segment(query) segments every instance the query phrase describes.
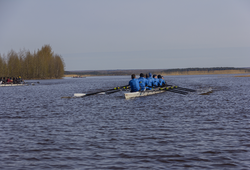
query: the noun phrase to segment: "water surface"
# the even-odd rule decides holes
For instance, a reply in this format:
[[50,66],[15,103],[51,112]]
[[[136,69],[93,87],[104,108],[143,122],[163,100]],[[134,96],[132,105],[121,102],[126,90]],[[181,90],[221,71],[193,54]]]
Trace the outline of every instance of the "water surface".
[[[250,92],[249,87],[250,77],[241,78],[230,75],[210,75],[208,76],[170,76],[165,78],[168,83],[194,89],[198,89],[198,93],[191,93],[184,95],[169,92],[127,100],[125,100],[123,92],[114,93],[109,95],[96,95],[83,98],[76,98],[66,99],[60,97],[71,96],[75,93],[84,92],[94,92],[128,84],[130,76],[108,77],[95,77],[75,79],[69,78],[58,80],[41,80],[33,86],[11,87],[0,87],[0,169],[129,169],[250,169]],[[205,95],[198,95],[202,92],[207,92],[212,89],[212,93]],[[38,82],[31,80],[27,82]]]

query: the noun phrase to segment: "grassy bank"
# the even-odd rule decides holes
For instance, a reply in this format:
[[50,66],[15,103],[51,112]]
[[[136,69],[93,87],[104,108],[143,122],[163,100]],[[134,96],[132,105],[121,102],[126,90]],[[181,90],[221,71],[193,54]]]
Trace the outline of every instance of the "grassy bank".
[[69,77],[78,76],[80,75],[72,74],[64,74],[64,77]]

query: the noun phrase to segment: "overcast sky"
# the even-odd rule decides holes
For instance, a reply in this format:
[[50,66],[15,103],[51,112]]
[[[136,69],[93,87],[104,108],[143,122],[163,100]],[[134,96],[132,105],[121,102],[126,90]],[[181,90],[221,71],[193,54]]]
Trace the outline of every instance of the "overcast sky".
[[94,70],[127,69],[160,69],[177,68],[200,67],[250,67],[250,0],[0,0],[0,54],[6,54],[12,49],[18,52],[22,48],[32,51],[39,49],[46,44],[50,45],[55,53],[62,56],[66,65],[66,70]]

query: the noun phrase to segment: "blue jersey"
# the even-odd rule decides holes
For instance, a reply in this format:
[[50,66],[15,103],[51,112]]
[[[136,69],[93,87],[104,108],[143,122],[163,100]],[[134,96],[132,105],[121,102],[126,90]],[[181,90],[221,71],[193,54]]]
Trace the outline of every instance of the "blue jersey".
[[145,86],[147,85],[147,79],[143,78],[145,77],[141,77],[137,80],[139,81],[139,85],[142,92],[143,91],[145,90]]
[[148,79],[145,78],[145,86],[148,86]]
[[131,87],[131,92],[136,92],[140,90],[139,83],[138,79],[133,79],[129,81],[130,89]]
[[159,78],[159,86],[163,86],[167,83],[164,82],[166,81],[161,78]]
[[148,82],[148,87],[152,87],[153,85],[153,78],[151,77],[152,75],[153,74],[149,73],[149,77],[147,78]]
[[154,78],[150,77],[146,80],[148,80],[148,86],[151,87],[153,86],[153,79]]
[[153,86],[159,87],[157,86],[159,86],[159,79],[157,78],[153,78]]

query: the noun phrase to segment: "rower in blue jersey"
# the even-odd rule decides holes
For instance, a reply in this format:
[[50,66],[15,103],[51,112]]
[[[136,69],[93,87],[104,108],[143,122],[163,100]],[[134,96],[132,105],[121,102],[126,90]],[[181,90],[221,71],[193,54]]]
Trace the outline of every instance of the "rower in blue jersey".
[[164,78],[163,80],[163,76],[159,75],[158,76],[159,84],[157,85],[161,86],[165,86],[166,84]]
[[149,75],[147,78],[148,82],[147,83],[147,88],[145,89],[150,90],[151,90],[153,86],[153,80],[152,75],[150,72]]
[[144,78],[144,74],[142,73],[140,73],[140,78],[138,78],[140,89],[140,91],[145,91],[146,89],[147,81],[148,80]]
[[132,80],[129,81],[129,85],[131,89],[131,92],[136,92],[140,90],[140,88],[138,78],[137,80],[135,74],[132,74],[131,76]]
[[153,85],[154,87],[158,87],[159,85],[159,78],[158,80],[157,75],[153,75]]
[[148,78],[147,80],[148,76],[146,73],[145,84],[145,89],[148,85]]

